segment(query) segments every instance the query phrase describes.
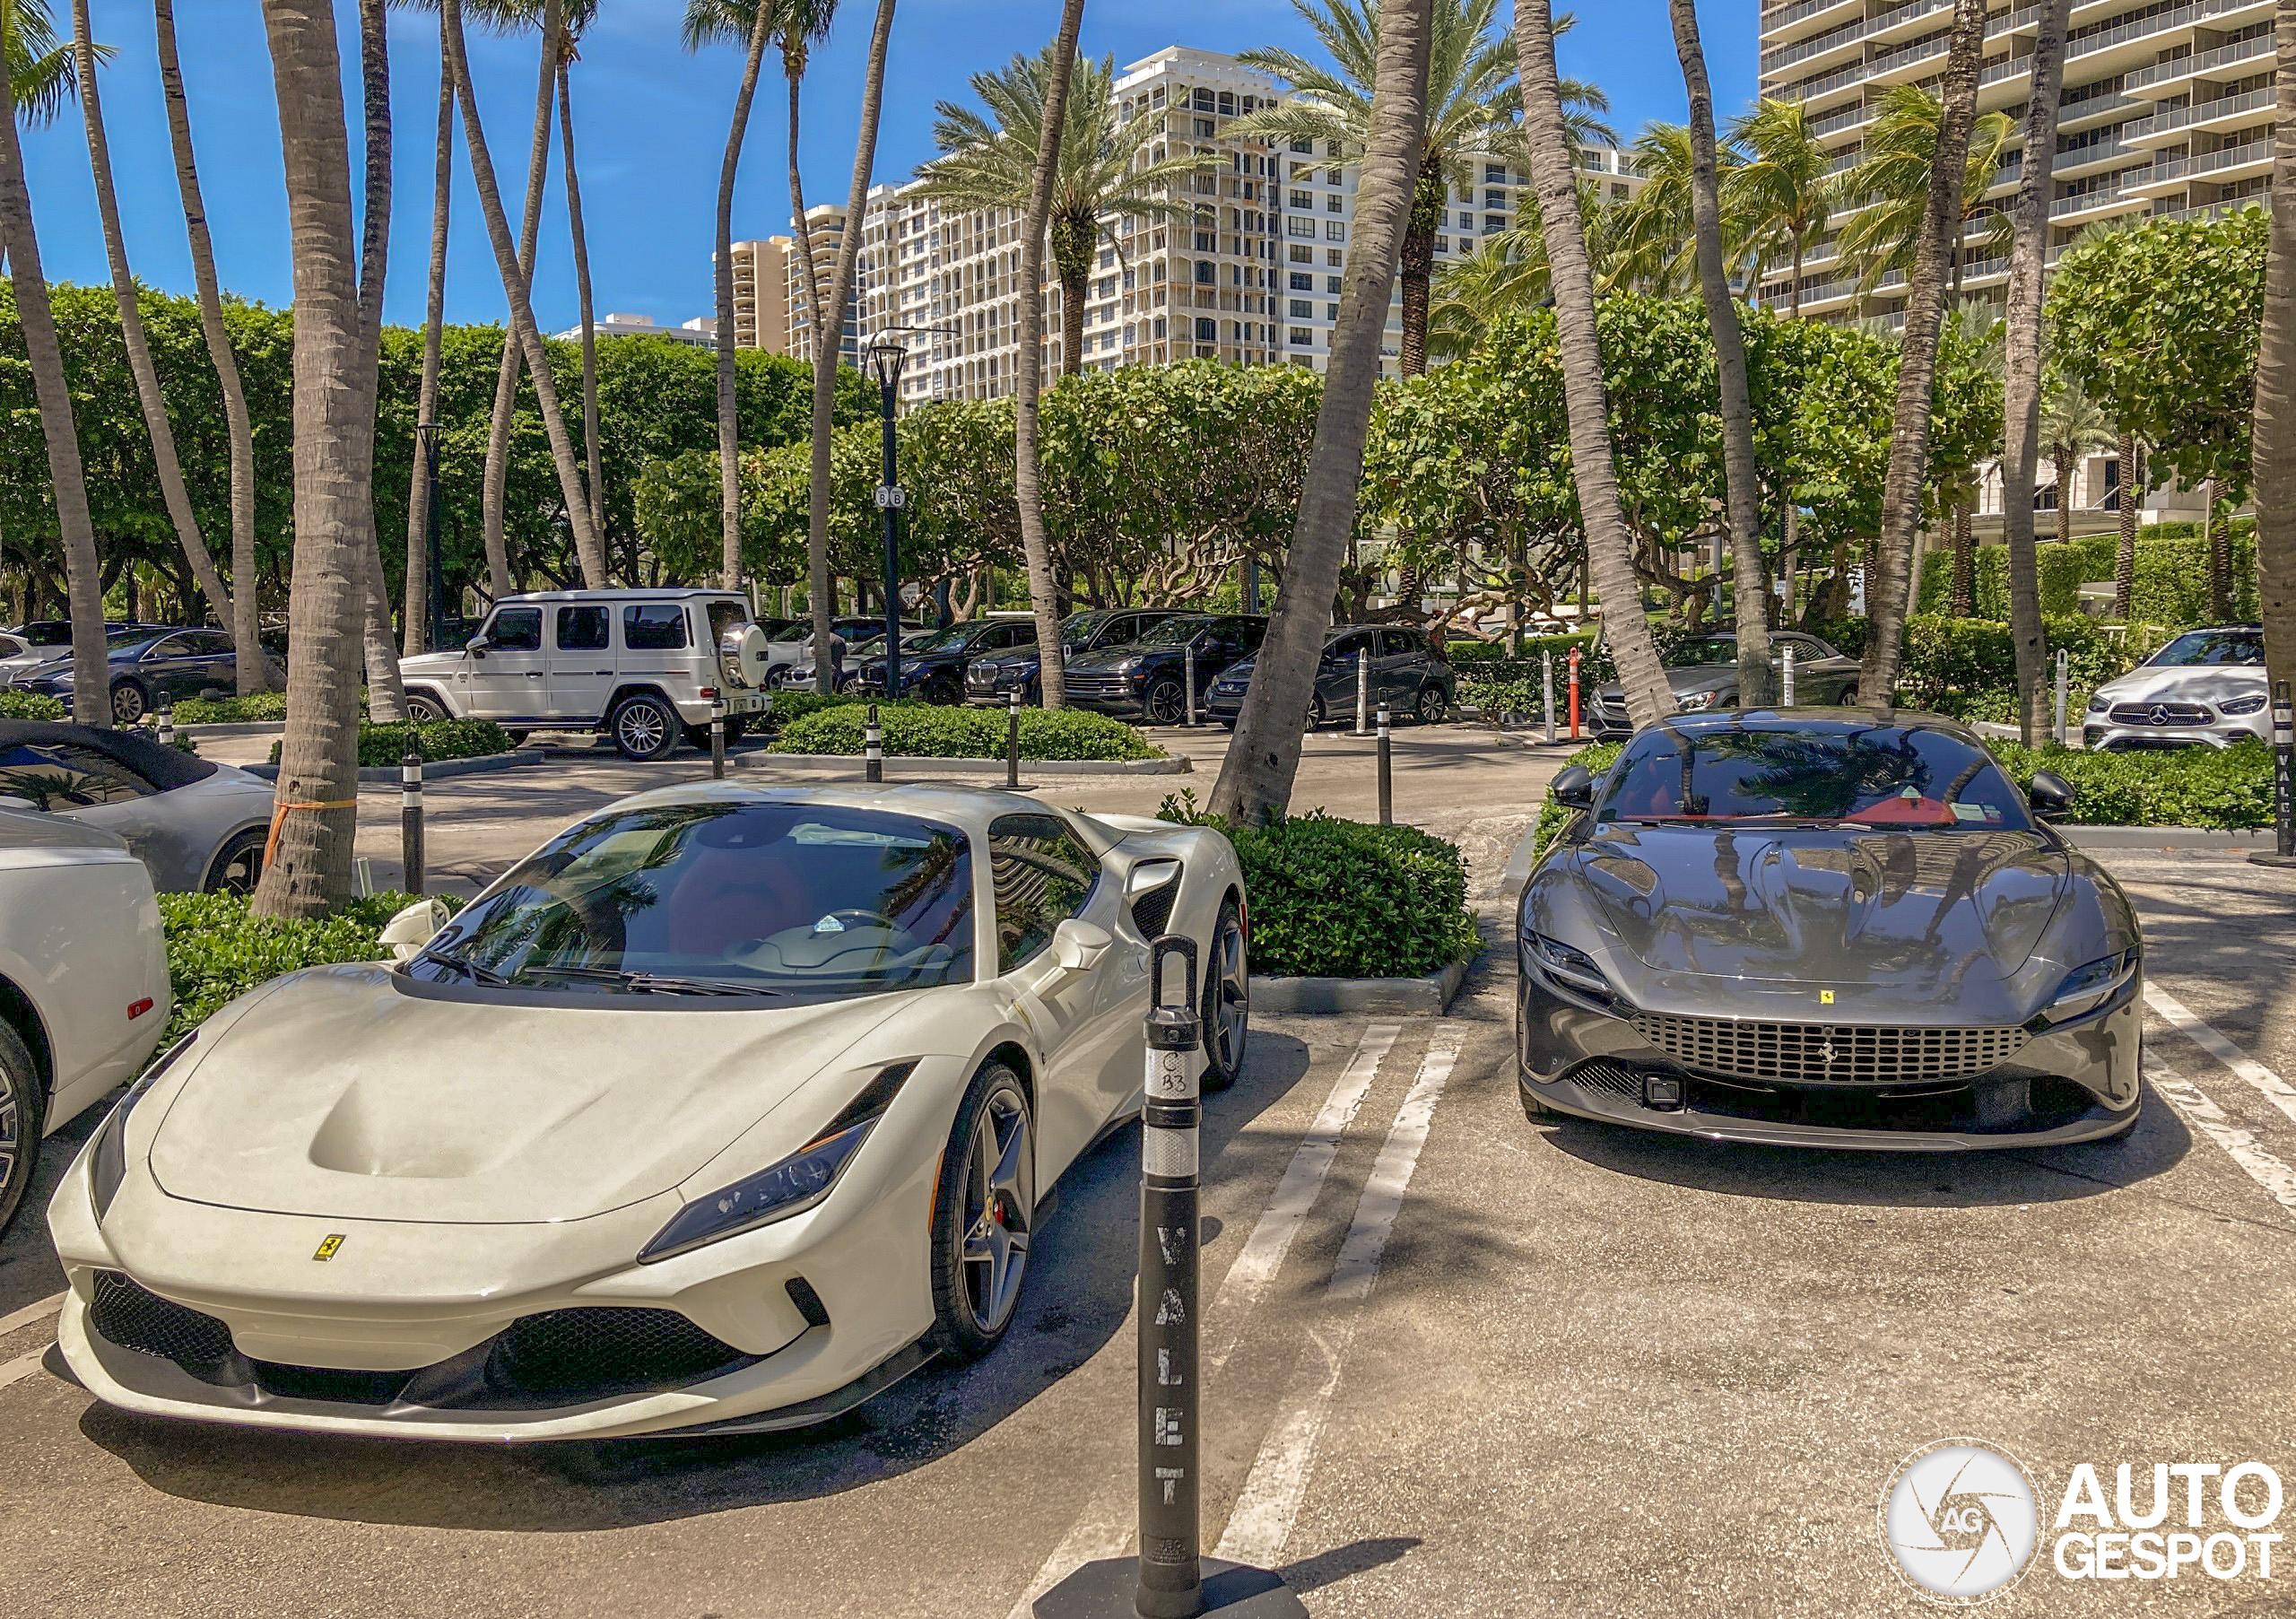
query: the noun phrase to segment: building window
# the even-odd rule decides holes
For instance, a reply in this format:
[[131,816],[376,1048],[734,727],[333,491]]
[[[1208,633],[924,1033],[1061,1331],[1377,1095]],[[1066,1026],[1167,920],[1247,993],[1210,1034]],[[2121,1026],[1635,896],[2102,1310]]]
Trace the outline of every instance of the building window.
[[1329,194],[1325,199],[1327,212],[1335,214],[1344,213],[1344,198],[1338,194]]
[[1311,264],[1313,260],[1313,248],[1299,244],[1293,244],[1289,247],[1287,262],[1305,264]]
[[1207,88],[1198,87],[1193,92],[1193,105],[1196,109],[1205,112],[1212,112],[1214,109],[1213,92]]
[[1289,143],[1289,150],[1295,153],[1312,155],[1314,151],[1313,140],[1295,137]]
[[1213,138],[1216,136],[1216,127],[1213,118],[1197,117],[1193,121],[1195,135],[1198,138]]
[[1289,276],[1289,286],[1292,291],[1310,292],[1314,291],[1314,279],[1312,274],[1297,272],[1292,272]]
[[1195,235],[1195,250],[1201,252],[1213,252],[1217,250],[1217,240],[1215,232],[1197,231]]
[[1335,323],[1339,318],[1340,307],[1338,303],[1331,303],[1326,305],[1326,318]]
[[1326,263],[1330,268],[1344,268],[1344,256],[1343,250],[1336,248],[1327,248],[1326,252]]
[[1334,187],[1340,187],[1343,182],[1343,170],[1335,167],[1326,172],[1326,183]]
[[1299,189],[1289,192],[1288,206],[1296,211],[1311,211],[1313,206],[1313,199],[1311,194]]
[[1299,347],[1311,347],[1313,344],[1313,333],[1311,329],[1301,327],[1292,327],[1289,331],[1289,342],[1291,346]]
[[1286,215],[1286,230],[1289,236],[1313,239],[1316,234],[1316,222],[1312,218],[1298,213]]
[[1505,165],[1487,163],[1484,167],[1484,177],[1486,183],[1496,184],[1504,183],[1507,172]]
[[1327,275],[1326,290],[1328,294],[1337,295],[1343,291],[1342,277],[1335,275]]
[[1196,320],[1196,338],[1200,343],[1217,343],[1217,320],[1213,318],[1200,318]]
[[1448,236],[1438,236],[1435,239],[1435,251],[1439,254],[1448,254],[1450,250],[1451,246],[1450,239]]
[[1340,220],[1326,221],[1325,233],[1326,239],[1333,241],[1343,241],[1346,239],[1344,224]]
[[[1341,143],[1335,139],[1326,143],[1326,155],[1332,158],[1336,159],[1344,156]],[[1335,184],[1337,178],[1335,174]]]
[[1292,299],[1288,300],[1288,313],[1293,319],[1311,319],[1313,316],[1313,305],[1310,300],[1303,299]]
[[1167,335],[1167,325],[1165,318],[1156,318],[1152,324],[1152,336],[1157,340],[1163,340]]
[[1196,260],[1194,265],[1193,275],[1196,283],[1205,285],[1216,284],[1216,265],[1212,260]]
[[1223,91],[1217,93],[1217,111],[1223,116],[1234,116],[1236,111],[1236,98],[1234,92]]
[[1504,192],[1497,190],[1486,190],[1483,195],[1483,207],[1492,209],[1503,209],[1509,206],[1509,201]]
[[1484,215],[1483,223],[1483,230],[1486,234],[1507,230],[1508,221],[1505,215]]

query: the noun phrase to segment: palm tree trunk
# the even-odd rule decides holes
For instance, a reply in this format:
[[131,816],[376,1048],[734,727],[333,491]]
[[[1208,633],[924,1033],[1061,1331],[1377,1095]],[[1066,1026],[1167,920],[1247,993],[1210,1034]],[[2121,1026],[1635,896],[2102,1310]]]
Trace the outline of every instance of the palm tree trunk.
[[1346,257],[1340,311],[1283,581],[1239,720],[1210,801],[1213,812],[1247,824],[1262,824],[1289,805],[1299,762],[1302,717],[1309,711],[1318,662],[1355,522],[1363,455],[1396,268],[1413,209],[1425,133],[1433,23],[1431,0],[1385,0],[1378,9],[1372,107],[1358,192],[1355,228]]
[[356,820],[360,619],[364,606],[362,544],[371,530],[370,483],[375,368],[360,301],[347,134],[332,0],[263,0],[282,133],[293,264],[293,532],[288,699],[270,850],[253,903],[257,914],[279,918],[315,916],[349,892]]
[[225,413],[230,462],[231,578],[230,593],[239,692],[246,694],[274,688],[276,673],[261,648],[255,527],[254,465],[251,419],[222,313],[219,283],[196,163],[179,65],[171,0],[154,0],[159,65],[178,185],[184,208],[204,341],[218,376]]
[[1549,0],[1518,0],[1516,21],[1524,100],[1524,125],[1550,266],[1573,468],[1593,581],[1605,605],[1604,627],[1635,724],[1652,724],[1676,709],[1640,606],[1639,586],[1614,472],[1592,275],[1584,237],[1577,183],[1561,113]]
[[73,53],[100,218],[126,354],[151,440],[163,501],[194,576],[222,625],[235,622],[234,605],[214,565],[190,501],[168,414],[168,406],[152,356],[125,245],[101,109],[95,50],[91,33],[88,0],[72,0]]
[[582,399],[586,466],[592,522],[604,542],[606,530],[603,481],[594,300],[576,158],[570,98],[570,61],[562,56],[558,71],[559,100],[570,233],[576,274],[582,354]]
[[1399,362],[1401,376],[1423,376],[1427,367],[1427,334],[1431,299],[1435,236],[1441,224],[1448,195],[1439,152],[1424,156],[1416,175],[1413,205],[1401,249],[1399,265],[1402,327]]
[[[361,364],[369,379],[377,378],[392,205],[392,144],[386,0],[360,0],[365,179],[361,277]],[[362,637],[370,720],[379,723],[404,722],[407,711],[370,488],[368,499],[361,505],[361,559],[365,579]],[[371,380],[369,406],[362,425],[367,459],[371,466],[374,417]]]
[[816,295],[813,303],[814,336],[808,528],[809,580],[819,692],[833,691],[830,621],[833,614],[833,584],[830,571],[829,526],[835,392],[845,309],[853,284],[883,102],[884,68],[896,0],[879,0],[865,69],[853,174],[834,274],[825,300]]
[[[441,360],[444,283],[450,211],[454,112],[452,75],[447,65],[442,42],[437,139],[434,165],[434,202],[422,365],[416,413],[418,424],[431,424],[435,432]],[[430,483],[426,447],[419,433],[409,497],[403,647],[409,657],[430,649],[431,582],[429,570]]]
[[[738,588],[742,575],[733,262],[731,249],[734,191],[751,108],[776,8],[758,4],[721,164],[716,210],[716,381],[721,503],[722,585],[727,588]],[[848,234],[858,236],[862,222],[857,214],[848,221]]]
[[1048,238],[1057,278],[1062,289],[1062,376],[1074,376],[1083,369],[1084,331],[1093,256],[1098,244],[1098,218],[1087,221],[1057,214],[1051,218]]
[[810,228],[806,219],[799,161],[800,114],[800,90],[809,56],[804,34],[800,30],[793,38],[785,37],[782,47],[788,106],[788,175],[792,205],[792,222],[809,309],[817,322],[821,291]]
[[[502,206],[498,183],[483,134],[468,66],[459,0],[439,0],[446,17],[447,39],[476,190],[509,304],[511,336],[520,350],[534,385],[586,586],[604,589],[608,582],[603,544],[593,524],[575,453],[553,383],[548,357],[533,318],[526,271],[521,266]],[[558,36],[558,0],[545,0],[545,51]],[[549,57],[545,54],[544,115],[548,116]],[[529,207],[538,205],[540,176],[533,176]],[[547,123],[544,124],[542,145],[547,154]]]
[[2204,497],[2203,538],[2207,560],[2212,616],[2218,624],[2230,622],[2233,616],[2230,544],[2226,526],[2213,524],[2213,518],[2219,484],[2213,477],[2203,480],[2201,492]]
[[2279,7],[2276,23],[2278,73],[2271,225],[2252,426],[2257,557],[2268,679],[2296,684],[2296,7]]
[[1858,689],[1867,703],[1893,701],[1929,441],[1933,387],[1947,277],[1961,211],[1961,195],[1982,43],[1986,0],[1956,0],[1944,83],[1938,141],[1926,210],[1909,281],[1880,535],[1866,595],[1870,626]]
[[1769,648],[1769,575],[1761,546],[1760,477],[1753,440],[1752,404],[1744,341],[1724,260],[1712,96],[1699,32],[1694,0],[1669,0],[1670,15],[1689,99],[1689,131],[1692,154],[1692,203],[1700,291],[1715,343],[1726,478],[1726,509],[1735,579],[1734,597],[1739,701],[1743,708],[1766,707],[1774,700]]
[[[2012,209],[2013,238],[2005,319],[2005,445],[2002,470],[2009,613],[2018,683],[2021,739],[2033,746],[2048,728],[2045,630],[2039,602],[2034,508],[2040,401],[2043,288],[2059,99],[2071,0],[2045,0],[2039,10],[2019,189]],[[2067,492],[2059,488],[2059,506],[2064,509]]]
[[2071,535],[2072,481],[2074,472],[2074,457],[2069,445],[2060,444],[2051,448],[2052,457],[2057,483],[2057,538],[2060,544],[2069,542]]
[[2138,451],[2135,436],[2124,431],[2118,440],[2118,485],[2117,495],[2118,530],[2115,571],[2115,616],[2126,624],[2131,615],[2138,514],[2136,466]]
[[1951,573],[1948,611],[1951,616],[1965,618],[1974,616],[1974,551],[1970,507],[1965,502],[1956,502],[1952,509]]

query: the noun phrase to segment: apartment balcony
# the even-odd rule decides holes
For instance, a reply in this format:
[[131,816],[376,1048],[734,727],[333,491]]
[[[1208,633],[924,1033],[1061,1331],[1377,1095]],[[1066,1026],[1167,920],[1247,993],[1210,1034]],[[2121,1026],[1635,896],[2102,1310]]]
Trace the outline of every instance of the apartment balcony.
[[2158,113],[2150,118],[2132,120],[2124,127],[2122,139],[2133,146],[2153,148],[2181,142],[2190,135],[2253,122],[2276,107],[2276,87],[2266,86],[2237,95],[2220,98]]
[[2196,206],[2154,213],[2147,216],[2148,222],[2160,222],[2187,221],[2204,221],[2225,216],[2244,208],[2269,208],[2272,203],[2269,184],[2261,190],[2239,198]]
[[1782,41],[1825,31],[1828,26],[1844,18],[1856,18],[1862,9],[1862,0],[1788,0],[1787,4],[1770,7],[1761,12],[1758,25],[1761,38],[1766,42]]
[[1822,140],[1862,127],[1878,116],[1879,106],[1869,103],[1856,105],[1811,122],[1812,134]]
[[2068,135],[2125,117],[2131,109],[2141,110],[2151,103],[2120,93],[2091,96],[2084,100],[2060,107],[2058,124],[2059,135]]
[[2220,73],[2235,79],[2269,65],[2276,55],[2275,39],[2269,34],[2129,72],[2122,79],[2122,94],[2146,100],[2160,100],[2188,90],[2187,80]]
[[2124,176],[2120,186],[2123,196],[2147,197],[2179,190],[2196,179],[2217,185],[2229,184],[2270,172],[2273,157],[2271,136],[2268,133],[2257,139],[2205,153],[2159,159],[2149,168]]
[[2142,206],[2144,198],[2127,194],[2123,188],[2114,187],[2058,199],[2050,205],[2049,215],[2053,224],[2078,221],[2083,222],[2093,217],[2101,217],[2116,212],[2125,212]]

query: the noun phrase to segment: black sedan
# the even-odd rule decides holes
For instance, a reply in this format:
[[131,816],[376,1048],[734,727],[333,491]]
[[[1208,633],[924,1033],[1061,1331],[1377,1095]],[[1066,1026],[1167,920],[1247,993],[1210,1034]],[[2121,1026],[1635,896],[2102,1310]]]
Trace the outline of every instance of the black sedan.
[[[970,705],[1006,707],[1013,691],[1021,691],[1024,703],[1041,701],[1041,655],[1033,640],[1029,644],[975,659],[967,668],[964,696]],[[1178,615],[1181,610],[1169,607],[1083,611],[1070,614],[1061,624],[1064,663],[1083,654],[1129,644],[1162,622]]]
[[[962,701],[966,667],[975,657],[1035,641],[1035,625],[1032,617],[978,619],[954,624],[903,645],[900,662],[900,695],[944,704]],[[861,661],[852,688],[864,692],[883,693],[886,681],[885,658],[881,655]]]
[[[171,701],[199,696],[211,689],[229,692],[236,689],[236,657],[230,635],[217,630],[130,625],[107,627],[109,698],[115,724],[134,725],[158,704],[162,693]],[[68,642],[53,660],[16,672],[9,688],[52,696],[69,705],[74,683]]]
[[1217,677],[1239,661],[1257,652],[1266,631],[1267,619],[1261,615],[1182,614],[1158,623],[1135,642],[1078,657],[1064,669],[1064,686],[1068,701],[1078,707],[1165,726],[1183,724],[1187,711],[1187,674],[1192,667],[1199,708]]
[[[1360,686],[1371,711],[1385,704],[1394,717],[1408,717],[1430,725],[1447,719],[1456,701],[1457,672],[1421,629],[1399,626],[1335,626],[1327,632],[1306,719],[1312,730],[1335,717],[1352,719],[1356,710]],[[1231,666],[1212,686],[1206,706],[1210,716],[1231,730],[1237,724],[1257,660],[1256,655]]]
[[2071,788],[2045,770],[2021,794],[1974,735],[1950,720],[1888,711],[1794,709],[1679,715],[1641,731],[1598,780],[1574,766],[1555,778],[1554,796],[1576,813],[1532,874],[1518,906],[1518,1084],[1533,1119],[1564,1114],[1715,1141],[1929,1151],[2056,1145],[2118,1136],[2135,1122],[2139,1102],[2142,943],[2133,907],[2111,877],[2046,824],[2071,805]]
[[[1680,711],[1692,712],[1736,707],[1738,697],[1735,634],[1719,631],[1679,642],[1661,657]],[[1770,662],[1782,702],[1786,648],[1794,652],[1794,701],[1808,705],[1856,704],[1861,665],[1817,638],[1796,631],[1778,631],[1770,635]],[[1633,731],[1622,685],[1611,683],[1597,690],[1588,709],[1589,727],[1597,738],[1616,739]]]

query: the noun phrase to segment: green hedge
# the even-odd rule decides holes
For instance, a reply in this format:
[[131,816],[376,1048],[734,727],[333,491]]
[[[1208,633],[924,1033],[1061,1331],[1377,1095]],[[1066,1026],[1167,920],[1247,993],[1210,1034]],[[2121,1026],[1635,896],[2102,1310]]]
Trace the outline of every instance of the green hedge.
[[1412,827],[1375,825],[1335,818],[1322,813],[1278,819],[1265,828],[1237,828],[1197,810],[1193,791],[1163,801],[1162,819],[1219,828],[1237,850],[1246,883],[1254,971],[1278,976],[1418,977],[1474,956],[1481,940],[1465,904],[1466,872],[1457,847]]
[[272,978],[311,965],[380,960],[386,955],[378,933],[396,911],[413,902],[413,895],[388,892],[348,901],[323,918],[284,921],[252,916],[247,898],[227,893],[164,893],[158,895],[175,1005],[163,1043],[198,1025],[222,1006]]
[[[1008,720],[1004,710],[944,706],[906,700],[877,704],[888,756],[959,759],[999,758],[1006,752]],[[1031,761],[1141,760],[1165,756],[1132,727],[1108,717],[1080,709],[1021,709],[1020,756]],[[784,722],[772,753],[857,755],[863,753],[866,705],[851,701],[833,701]]]
[[[2139,531],[2130,615],[2138,623],[2186,627],[2213,622],[2209,608],[2207,546],[2195,523],[2152,525]],[[2039,593],[2045,615],[2077,614],[2080,586],[2114,579],[2118,537],[2110,532],[2061,543],[2047,542],[2036,547]],[[2253,518],[2232,518],[2223,525],[2230,535],[2233,616],[2236,621],[2254,621],[2259,614]],[[2008,617],[2005,545],[1984,545],[1976,552],[1974,579],[1976,616],[1997,620]],[[1943,612],[1950,600],[1952,556],[1949,548],[1925,553],[1919,608],[1924,613]]]
[[[490,756],[511,751],[516,745],[508,732],[490,719],[448,719],[378,726],[361,720],[359,744],[359,765],[364,769],[399,765],[404,757],[410,732],[419,738],[426,762]],[[270,757],[274,765],[280,762],[283,743],[274,742]]]
[[0,719],[62,721],[68,717],[65,705],[57,698],[38,693],[20,692],[0,692]]
[[257,723],[283,721],[285,716],[285,693],[274,692],[228,697],[221,700],[183,699],[173,704],[173,715],[178,725]]
[[2170,751],[2090,752],[2048,747],[2031,749],[1998,740],[1990,748],[2021,788],[2028,785],[2036,768],[2050,769],[2075,788],[2074,802],[2065,823],[2085,825],[2124,825],[2228,829],[2259,828],[2273,823],[2273,771],[2271,750],[2262,742],[2251,741],[2226,750],[2196,747]]

